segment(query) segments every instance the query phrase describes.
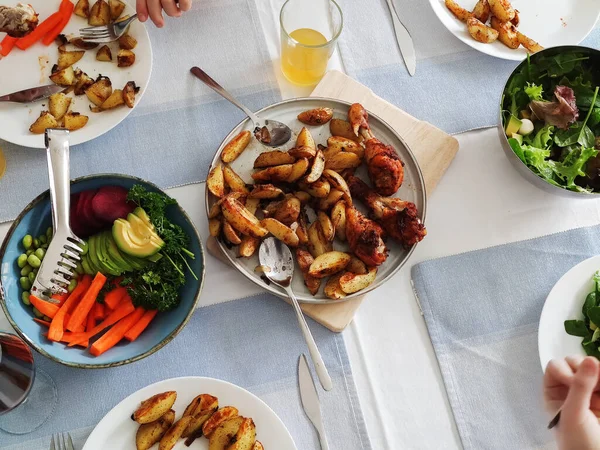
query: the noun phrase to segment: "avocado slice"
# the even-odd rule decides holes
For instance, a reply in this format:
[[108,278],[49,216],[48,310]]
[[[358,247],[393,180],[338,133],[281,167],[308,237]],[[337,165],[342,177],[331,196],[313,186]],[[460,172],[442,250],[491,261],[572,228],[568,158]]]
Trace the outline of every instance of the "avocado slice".
[[[105,240],[105,244],[107,249],[108,255],[113,262],[124,271],[127,272],[133,271],[137,267],[135,267],[128,261],[124,257],[118,249],[115,243],[111,233],[107,230]],[[142,267],[137,268],[138,269]]]
[[92,272],[92,275],[94,275],[98,272],[102,272],[101,267],[97,258],[97,255],[95,251],[95,236],[90,236],[88,239],[88,247],[89,249],[87,254],[88,258],[88,264]]
[[514,134],[518,133],[519,130],[523,122],[516,117],[512,115],[511,115],[506,125],[505,131],[507,136],[510,137]]
[[522,145],[523,143],[523,136],[517,133],[513,133],[511,137],[515,139],[518,143]]
[[108,254],[106,240],[106,233],[103,232],[97,235],[96,242],[96,249],[98,256],[99,261],[102,266],[106,268],[108,272],[112,275],[118,276],[122,274],[123,270],[118,267],[112,260]]
[[165,243],[163,241],[154,230],[147,225],[146,222],[134,214],[129,213],[126,220],[130,223],[132,233],[129,234],[133,240],[137,242],[139,237],[140,244],[143,244],[149,239],[155,242],[162,247]]
[[92,261],[99,267],[101,272],[105,274],[109,274],[114,276],[118,276],[121,272],[119,271],[105,260],[105,257],[102,249],[103,245],[102,238],[102,233],[100,233],[91,237],[89,242],[90,246],[89,252],[91,256]]
[[152,239],[152,235],[159,237],[145,225],[142,220],[134,216],[139,222],[135,230],[140,229],[139,224],[144,227],[142,229],[146,234],[141,236],[132,229],[132,225],[128,220],[118,219],[113,223],[112,233],[114,240],[119,250],[129,255],[144,258],[152,255],[158,252],[163,247],[156,240]]
[[83,268],[85,274],[92,275],[96,274],[95,273],[91,268],[89,264],[89,258],[87,254],[83,256],[81,260],[81,264]]
[[138,217],[153,231],[155,231],[155,228],[146,212],[143,208],[139,207],[137,207],[133,212],[134,215]]
[[152,255],[146,259],[154,263],[158,262],[163,256],[161,253],[157,253],[153,255]]

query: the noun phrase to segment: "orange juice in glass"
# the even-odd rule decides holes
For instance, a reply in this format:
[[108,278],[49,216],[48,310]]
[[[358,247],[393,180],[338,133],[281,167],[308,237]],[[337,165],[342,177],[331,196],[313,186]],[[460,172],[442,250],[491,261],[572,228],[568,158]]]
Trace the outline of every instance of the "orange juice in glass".
[[342,31],[343,19],[341,9],[334,0],[287,0],[280,12],[281,36],[281,64],[282,72],[288,80],[295,84],[308,86],[317,84],[326,72],[328,62],[335,48],[336,41]]

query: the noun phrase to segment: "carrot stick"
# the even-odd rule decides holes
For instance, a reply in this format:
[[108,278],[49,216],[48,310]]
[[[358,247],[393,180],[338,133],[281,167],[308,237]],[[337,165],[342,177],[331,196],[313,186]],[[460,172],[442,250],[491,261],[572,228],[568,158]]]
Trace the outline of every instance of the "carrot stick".
[[100,291],[108,278],[99,272],[95,276],[89,288],[77,306],[72,313],[69,321],[67,325],[67,330],[72,331],[76,331],[76,328],[84,323],[88,314],[93,306]]
[[96,323],[93,312],[92,310],[88,315],[86,319],[86,329],[85,327],[86,332],[89,331],[90,331],[95,327]]
[[53,318],[59,310],[59,306],[40,299],[34,295],[30,295],[29,299],[33,306],[37,308],[43,315]]
[[84,294],[88,289],[91,283],[91,277],[88,275],[84,275],[77,285],[73,292],[70,294],[68,299],[63,303],[58,312],[54,317],[52,321],[48,335],[49,340],[60,341],[64,333],[65,325],[70,319],[70,315],[69,313],[74,306],[76,306]]
[[63,0],[59,8],[59,12],[62,16],[60,21],[55,27],[50,30],[42,40],[42,43],[47,46],[50,45],[63,30],[70,20],[74,7],[73,3],[68,0]]
[[86,331],[85,333],[78,333],[78,336],[73,336],[72,344],[74,345],[84,340],[87,340],[104,330],[135,311],[132,301],[125,301],[120,304],[118,308],[99,324]]
[[[65,332],[60,342],[66,343],[70,343],[72,339],[72,333],[68,332]],[[85,341],[78,345],[83,347],[86,348],[89,346],[89,341]],[[42,333],[45,335],[44,336],[48,337],[47,333]]]
[[124,295],[128,293],[125,287],[121,287],[119,286],[107,293],[104,298],[104,303],[109,309],[115,310],[121,301]]
[[61,305],[64,303],[69,296],[71,294],[65,293],[67,294],[53,294],[51,297],[51,298],[59,301]]
[[17,40],[16,45],[20,50],[25,50],[32,46],[36,42],[41,39],[60,22],[63,16],[60,12],[55,12],[37,26],[34,31],[23,37]]
[[135,311],[122,319],[118,322],[99,339],[93,343],[90,349],[90,353],[95,356],[99,356],[117,344],[131,327],[143,317],[145,310],[141,307],[137,307]]
[[18,39],[10,36],[6,35],[2,41],[0,43],[0,55],[4,57],[8,55],[11,52],[15,45]]
[[33,318],[34,322],[35,322],[41,325],[49,327],[51,323],[44,320],[36,318]]
[[96,301],[93,308],[91,313],[96,321],[103,320],[105,317],[105,308],[104,304],[97,302]]
[[131,342],[137,339],[139,336],[147,327],[156,315],[158,311],[156,310],[147,310],[138,322],[136,323],[128,330],[124,336],[124,338]]

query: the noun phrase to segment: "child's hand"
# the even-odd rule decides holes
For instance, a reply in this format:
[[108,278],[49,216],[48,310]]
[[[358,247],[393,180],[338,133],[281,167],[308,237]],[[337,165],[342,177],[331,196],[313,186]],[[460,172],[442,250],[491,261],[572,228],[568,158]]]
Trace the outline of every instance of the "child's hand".
[[162,13],[163,9],[168,16],[173,17],[180,17],[182,13],[191,9],[192,4],[192,0],[137,0],[136,6],[138,17],[141,22],[145,22],[149,17],[159,29],[164,25],[164,21]]

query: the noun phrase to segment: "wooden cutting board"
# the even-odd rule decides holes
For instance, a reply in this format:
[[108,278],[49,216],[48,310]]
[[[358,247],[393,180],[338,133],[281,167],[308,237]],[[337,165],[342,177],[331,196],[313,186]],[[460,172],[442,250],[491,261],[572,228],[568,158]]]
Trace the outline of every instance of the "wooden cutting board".
[[[361,103],[368,111],[373,113],[386,122],[403,138],[415,156],[423,173],[427,194],[430,195],[449,166],[458,150],[458,141],[454,138],[430,124],[417,119],[377,96],[368,88],[339,71],[330,71],[324,77],[310,96],[332,98],[354,103]],[[334,332],[342,332],[352,320],[358,308],[366,296],[362,296],[345,302],[324,305],[304,304],[300,306],[305,314]],[[228,262],[213,238],[209,238],[207,245],[208,250],[215,256],[224,262]]]

